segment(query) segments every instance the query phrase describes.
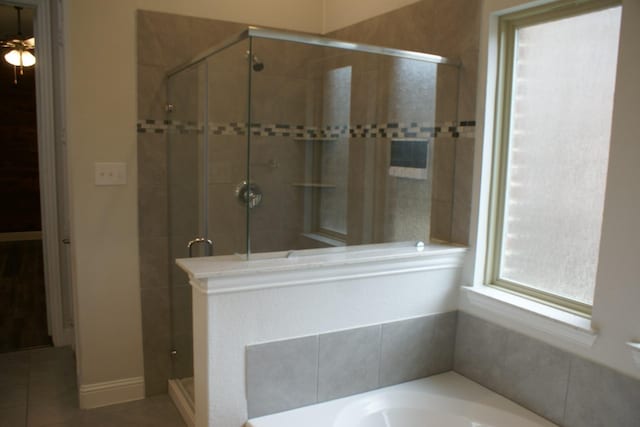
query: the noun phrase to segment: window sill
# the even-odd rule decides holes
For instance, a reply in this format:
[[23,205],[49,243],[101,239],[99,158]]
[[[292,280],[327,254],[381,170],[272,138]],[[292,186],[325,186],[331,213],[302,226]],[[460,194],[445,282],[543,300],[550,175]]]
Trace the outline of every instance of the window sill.
[[462,296],[471,307],[487,311],[510,322],[519,323],[543,333],[586,347],[591,347],[597,338],[597,331],[592,328],[590,319],[549,306],[490,287],[481,285],[473,287],[462,287]]

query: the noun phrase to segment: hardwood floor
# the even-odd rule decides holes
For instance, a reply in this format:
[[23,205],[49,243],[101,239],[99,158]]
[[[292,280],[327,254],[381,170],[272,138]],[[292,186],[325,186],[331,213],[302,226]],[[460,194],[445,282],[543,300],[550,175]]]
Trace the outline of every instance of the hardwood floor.
[[40,240],[27,241],[0,242],[0,352],[6,352],[52,344],[47,329],[46,299],[45,295],[42,244]]

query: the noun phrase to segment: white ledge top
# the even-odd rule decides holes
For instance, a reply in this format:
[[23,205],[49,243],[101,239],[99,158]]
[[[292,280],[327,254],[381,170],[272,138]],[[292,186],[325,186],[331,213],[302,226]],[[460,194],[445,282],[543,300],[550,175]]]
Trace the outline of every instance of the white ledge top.
[[[433,243],[426,244],[420,248],[408,242],[366,245],[278,252],[251,255],[251,259],[247,260],[245,255],[233,255],[193,258],[177,259],[176,264],[189,274],[191,284],[208,293],[218,293],[247,290],[273,286],[276,281],[278,286],[326,281],[331,278],[379,275],[401,270],[406,271],[414,271],[437,268],[448,268],[461,266],[467,247]],[[311,272],[322,270],[321,274],[311,274]],[[327,267],[333,268],[331,272],[325,271]],[[274,279],[268,281],[268,276]]]

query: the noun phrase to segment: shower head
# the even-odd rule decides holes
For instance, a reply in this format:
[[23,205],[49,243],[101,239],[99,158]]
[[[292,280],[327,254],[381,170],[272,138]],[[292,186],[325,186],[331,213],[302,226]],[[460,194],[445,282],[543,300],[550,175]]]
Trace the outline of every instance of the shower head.
[[[251,58],[252,65],[252,69],[257,72],[261,72],[264,68],[264,64],[254,53]],[[248,58],[250,54],[248,50],[245,55]]]

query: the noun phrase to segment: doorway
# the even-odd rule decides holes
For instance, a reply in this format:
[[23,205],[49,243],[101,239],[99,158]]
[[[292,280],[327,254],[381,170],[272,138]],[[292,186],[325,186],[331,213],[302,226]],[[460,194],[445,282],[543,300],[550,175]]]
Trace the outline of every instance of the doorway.
[[[0,352],[12,351],[52,344],[48,331],[42,241],[38,155],[35,72],[33,67],[14,67],[1,57],[0,64],[0,120],[0,197],[3,207],[0,211]],[[33,9],[16,7],[8,5],[0,5],[0,38],[4,41],[21,37],[28,38],[33,36]]]
[[[12,91],[18,101],[12,103],[2,94],[3,103],[21,115],[10,124],[15,127],[13,134],[3,132],[0,136],[0,162],[9,184],[7,192],[13,192],[10,210],[8,200],[3,197],[0,218],[0,244],[0,262],[0,285],[5,289],[18,286],[18,290],[7,291],[0,295],[5,305],[15,307],[18,301],[29,300],[30,308],[34,310],[30,315],[20,314],[22,321],[6,320],[28,332],[26,318],[37,319],[38,327],[45,325],[49,344],[60,346],[74,344],[73,295],[70,277],[66,185],[66,154],[64,108],[64,69],[62,29],[63,13],[62,0],[0,0],[0,36],[4,42],[0,58],[0,68],[7,66],[8,78],[0,83]],[[24,44],[31,35],[35,37],[35,50],[30,50],[36,58],[34,67],[16,67],[6,64],[5,54],[16,47],[26,49]],[[9,146],[29,166],[13,167],[17,163],[8,160],[5,151],[10,152]],[[19,346],[24,348],[29,340],[16,338],[13,342],[23,342]],[[31,337],[43,337],[40,328],[38,333],[30,333]],[[0,317],[0,334],[9,335],[2,328],[2,317]],[[19,20],[15,6],[21,7]],[[38,282],[34,285],[24,285],[25,282]],[[4,71],[0,71],[0,79],[6,76]],[[8,255],[1,254],[3,247]],[[0,187],[5,183],[0,177]]]

